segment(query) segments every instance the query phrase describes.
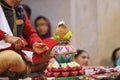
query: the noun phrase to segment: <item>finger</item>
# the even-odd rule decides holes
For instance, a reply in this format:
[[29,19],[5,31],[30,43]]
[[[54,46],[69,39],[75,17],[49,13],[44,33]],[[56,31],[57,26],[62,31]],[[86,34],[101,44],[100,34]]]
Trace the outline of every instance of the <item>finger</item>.
[[46,46],[44,43],[37,43],[37,44],[32,47],[34,48],[42,48]]
[[18,43],[23,47],[24,46],[24,42],[20,39],[19,38]]
[[47,45],[43,43],[39,43],[38,46],[38,47],[42,48],[43,47]]
[[49,50],[49,47],[47,46],[45,46],[46,50]]
[[42,43],[38,43],[41,44],[39,45],[46,46],[46,44]]
[[38,50],[37,53],[39,54],[43,54],[47,51],[43,49],[44,50]]
[[48,50],[44,47],[42,48],[36,47],[33,48],[34,52],[36,52],[38,54],[46,53]]
[[37,45],[33,47],[33,51],[38,54],[42,54],[47,52],[49,48],[46,46],[42,46],[42,47],[39,45]]
[[22,47],[18,44],[15,44],[15,49],[20,50],[21,48]]
[[21,48],[17,43],[15,46],[15,49],[20,50]]
[[22,48],[22,44],[21,44],[20,40],[17,40],[15,43],[15,49],[21,49]]
[[48,51],[46,47],[43,47],[43,53],[45,53],[46,55],[47,51]]
[[18,41],[15,41],[14,44],[15,45],[15,49],[18,49]]
[[23,45],[24,48],[25,46],[24,41],[22,39],[21,41]]
[[19,39],[18,38],[17,42],[20,47],[23,45],[21,40]]
[[20,44],[21,48],[25,47],[24,42],[24,41],[20,39],[18,40],[19,42],[18,43]]

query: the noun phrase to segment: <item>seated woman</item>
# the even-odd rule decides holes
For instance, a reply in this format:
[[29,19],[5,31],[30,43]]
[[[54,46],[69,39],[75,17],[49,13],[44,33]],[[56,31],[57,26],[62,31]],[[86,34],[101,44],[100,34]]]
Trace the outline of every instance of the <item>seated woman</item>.
[[38,34],[41,39],[44,39],[52,37],[51,36],[51,26],[50,22],[46,17],[42,16],[38,16],[35,20],[34,24],[35,22],[35,27]]
[[[56,46],[56,42],[51,36],[51,25],[49,21],[46,17],[42,16],[38,16],[35,20],[35,25],[36,31],[39,36],[43,41],[45,43],[47,43],[45,44],[49,47],[49,51],[54,47],[55,44]],[[34,61],[32,62],[36,62],[40,61],[43,56],[42,55],[34,54],[33,55],[32,60]],[[50,52],[48,52],[48,53],[49,53]]]
[[116,48],[113,52],[112,54],[112,58],[111,56],[114,66],[116,66],[116,63],[118,59],[120,56],[120,48]]
[[77,50],[77,53],[74,57],[74,61],[75,61],[81,65],[85,66],[89,66],[91,63],[90,62],[88,53],[84,50]]

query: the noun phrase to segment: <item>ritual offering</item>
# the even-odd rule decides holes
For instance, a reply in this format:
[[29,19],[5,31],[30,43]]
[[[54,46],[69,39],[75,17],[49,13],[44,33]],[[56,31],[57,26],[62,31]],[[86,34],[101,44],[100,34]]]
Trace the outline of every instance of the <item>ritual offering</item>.
[[[85,74],[83,74],[87,76],[83,76],[79,77],[82,78],[79,80],[83,80],[83,77],[84,78],[88,78],[89,76],[89,80],[113,80],[117,80],[118,77],[120,80],[119,74],[120,76],[120,67],[116,67],[112,68],[114,67],[110,67],[96,66],[88,66],[88,67],[84,69]],[[93,79],[91,79],[91,78],[92,78]],[[85,80],[87,79],[84,79]]]
[[56,41],[57,41],[57,45],[53,47],[52,51],[51,49],[51,54],[54,58],[56,61],[53,63],[49,63],[49,64],[46,70],[48,71],[46,73],[45,71],[45,76],[48,77],[53,77],[57,79],[58,78],[60,80],[68,80],[69,77],[72,80],[78,80],[78,77],[77,76],[81,74],[79,71],[82,70],[82,66],[81,66],[77,63],[73,61],[72,60],[73,57],[76,53],[77,55],[76,50],[70,43],[70,38],[72,37],[73,33],[74,32],[69,31],[68,28],[64,22],[65,21],[62,21],[58,23],[58,26],[56,30],[54,35],[53,36]]

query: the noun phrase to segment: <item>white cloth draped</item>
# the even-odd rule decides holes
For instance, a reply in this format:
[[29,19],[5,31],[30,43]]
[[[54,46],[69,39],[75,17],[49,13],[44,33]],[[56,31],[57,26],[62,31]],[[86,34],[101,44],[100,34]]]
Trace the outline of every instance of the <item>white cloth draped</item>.
[[[0,5],[0,30],[1,30],[12,36],[13,36],[12,32],[11,31],[6,18],[3,11],[2,7]],[[0,40],[0,49],[3,49],[11,46],[11,44],[7,43],[4,42],[4,40]]]

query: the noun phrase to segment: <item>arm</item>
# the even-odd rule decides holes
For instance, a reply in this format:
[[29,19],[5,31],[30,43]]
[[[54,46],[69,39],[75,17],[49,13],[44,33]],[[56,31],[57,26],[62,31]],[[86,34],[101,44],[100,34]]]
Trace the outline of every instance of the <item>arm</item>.
[[[3,40],[8,43],[13,44],[15,45],[10,45],[12,46],[5,49],[13,49],[18,46],[18,44],[15,42],[19,41],[19,39],[18,37],[11,36],[7,34],[5,37],[5,35],[6,33],[0,29],[0,40]],[[19,46],[21,46],[20,44]],[[20,43],[21,42],[19,42],[19,43]],[[17,45],[17,46],[16,46],[16,45]]]
[[38,42],[42,42],[42,41],[36,33],[36,32],[30,22],[26,14],[25,14],[24,18],[25,16],[25,23],[24,30],[23,31],[25,32],[23,32],[26,37],[28,41],[31,46],[34,44],[32,43]]
[[49,48],[45,45],[47,44],[42,43],[42,41],[39,36],[38,36],[36,32],[32,26],[26,14],[25,15],[25,21],[24,32],[23,32],[27,39],[26,39],[32,47],[34,52],[38,54],[46,53],[46,52],[48,49]]

